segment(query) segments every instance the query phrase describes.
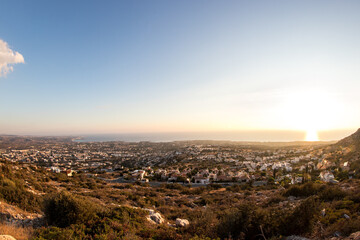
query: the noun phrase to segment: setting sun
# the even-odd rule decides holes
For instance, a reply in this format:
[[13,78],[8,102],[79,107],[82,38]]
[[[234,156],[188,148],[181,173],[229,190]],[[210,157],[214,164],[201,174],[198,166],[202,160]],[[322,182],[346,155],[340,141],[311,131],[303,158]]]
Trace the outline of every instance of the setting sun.
[[318,135],[316,130],[307,130],[306,137],[306,141],[319,141]]
[[[278,122],[283,124],[282,126],[287,128],[306,132],[305,141],[319,141],[318,131],[326,131],[334,128],[341,123],[341,116],[345,116],[345,105],[339,95],[335,91],[323,89],[316,87],[311,88],[289,89],[286,93],[282,92],[279,94],[281,102],[277,111],[282,118],[279,118]],[[335,110],[338,114],[333,114]]]

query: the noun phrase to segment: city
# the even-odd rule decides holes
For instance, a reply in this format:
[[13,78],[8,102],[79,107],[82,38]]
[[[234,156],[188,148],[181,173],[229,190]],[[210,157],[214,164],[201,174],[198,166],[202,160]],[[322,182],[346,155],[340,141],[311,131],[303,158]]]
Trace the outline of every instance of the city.
[[[136,237],[162,239],[215,239],[219,236],[227,240],[228,232],[236,233],[237,226],[228,221],[235,217],[227,210],[235,207],[241,216],[241,211],[255,211],[259,226],[265,226],[265,231],[255,225],[250,232],[244,229],[244,233],[251,237],[252,231],[262,230],[264,234],[302,234],[304,229],[288,228],[288,221],[304,217],[304,228],[317,235],[316,239],[321,239],[330,235],[337,235],[334,239],[351,239],[355,233],[348,238],[341,237],[345,233],[350,234],[358,227],[358,212],[350,212],[349,208],[357,208],[360,176],[359,167],[360,162],[357,147],[360,142],[360,129],[357,132],[339,142],[268,142],[200,141],[155,142],[79,142],[76,137],[68,137],[1,136],[0,153],[1,167],[3,173],[1,195],[8,203],[2,202],[2,210],[0,214],[5,222],[32,229],[45,238],[67,236],[62,230],[43,228],[45,222],[52,221],[50,217],[57,219],[60,213],[62,221],[52,223],[61,226],[67,226],[70,215],[62,210],[43,209],[41,201],[61,201],[56,204],[77,204],[79,209],[73,211],[83,214],[80,206],[100,214],[122,214],[128,218],[135,214],[137,220],[130,220],[148,226],[139,228],[134,225],[126,231],[116,233],[118,238],[131,239]],[[80,215],[69,223],[83,222],[94,217]],[[110,224],[120,224],[124,227],[127,221],[112,219]],[[317,221],[322,230],[309,224],[308,220]],[[272,215],[278,215],[279,221],[265,220]],[[102,228],[98,231],[109,236],[113,234]],[[342,224],[344,219],[350,224],[346,229]],[[346,204],[339,206],[334,208],[334,204]],[[203,238],[196,238],[199,233]],[[78,200],[72,199],[76,195]]]
[[[330,148],[322,147],[328,143],[320,143],[307,144],[298,146],[296,142],[287,146],[277,147],[275,143],[270,144],[231,142],[210,142],[203,141],[159,143],[144,142],[136,143],[114,142],[102,142],[82,143],[71,141],[65,143],[49,144],[44,139],[42,145],[37,148],[31,145],[31,148],[18,150],[6,149],[1,150],[2,158],[8,161],[22,163],[35,164],[48,170],[58,173],[63,172],[70,176],[77,173],[89,173],[99,175],[108,176],[112,178],[118,177],[124,180],[151,182],[155,181],[205,184],[227,182],[239,183],[252,181],[256,184],[265,184],[269,181],[274,181],[277,185],[283,182],[292,183],[302,183],[307,180],[319,180],[327,182],[336,182],[334,174],[328,170],[341,169],[348,172],[347,177],[351,178],[356,172],[350,170],[348,161],[341,161],[336,164],[330,159],[340,159],[350,152],[350,148],[342,148],[334,153]],[[336,176],[342,174],[335,170]],[[317,176],[310,172],[316,172]]]

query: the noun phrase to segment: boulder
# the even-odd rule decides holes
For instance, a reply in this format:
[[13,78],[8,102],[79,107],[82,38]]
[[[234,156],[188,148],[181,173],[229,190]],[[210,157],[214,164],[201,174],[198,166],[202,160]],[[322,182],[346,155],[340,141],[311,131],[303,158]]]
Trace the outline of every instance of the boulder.
[[158,224],[162,224],[164,221],[164,220],[160,213],[154,212],[153,212],[149,214],[147,218],[150,222]]
[[183,219],[177,218],[176,221],[176,226],[179,227],[186,227],[190,224],[188,220],[187,219]]
[[309,239],[304,237],[293,235],[291,236],[289,236],[284,239],[286,240],[311,240]]
[[289,196],[288,199],[289,201],[293,201],[296,200],[296,197],[292,196]]
[[17,240],[15,238],[9,235],[0,235],[0,240]]
[[341,237],[342,236],[341,232],[337,231],[333,234],[335,237]]

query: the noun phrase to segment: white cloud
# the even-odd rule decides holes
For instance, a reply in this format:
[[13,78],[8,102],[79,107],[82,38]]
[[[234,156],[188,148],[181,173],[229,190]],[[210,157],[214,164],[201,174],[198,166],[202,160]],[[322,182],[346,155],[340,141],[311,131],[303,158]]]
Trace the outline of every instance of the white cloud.
[[18,52],[14,51],[13,50],[9,48],[8,44],[4,41],[0,39],[0,77],[2,76],[6,76],[9,72],[13,71],[13,64],[22,63],[24,63],[24,59],[22,55]]

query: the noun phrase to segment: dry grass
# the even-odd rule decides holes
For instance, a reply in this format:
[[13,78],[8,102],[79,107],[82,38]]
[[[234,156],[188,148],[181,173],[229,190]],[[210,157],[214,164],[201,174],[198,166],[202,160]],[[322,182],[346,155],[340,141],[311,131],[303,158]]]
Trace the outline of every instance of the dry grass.
[[10,235],[14,237],[15,239],[20,240],[26,240],[31,238],[33,231],[33,229],[28,227],[25,228],[12,225],[4,224],[5,223],[0,223],[0,235]]

